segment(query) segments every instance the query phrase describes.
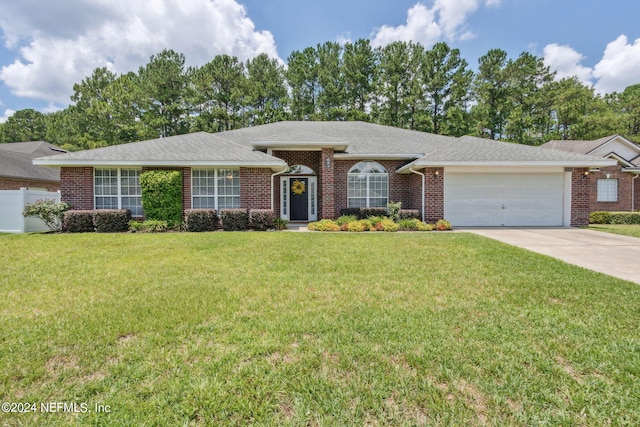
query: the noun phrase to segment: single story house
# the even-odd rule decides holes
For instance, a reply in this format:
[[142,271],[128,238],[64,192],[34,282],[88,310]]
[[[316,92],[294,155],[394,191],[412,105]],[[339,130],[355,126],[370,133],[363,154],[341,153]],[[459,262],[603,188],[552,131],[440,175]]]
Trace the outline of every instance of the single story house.
[[640,174],[640,146],[620,135],[614,135],[594,140],[553,140],[548,142],[540,147],[600,157],[615,161],[614,165],[591,169],[590,211],[634,211],[640,209],[640,181],[636,179]]
[[136,216],[143,215],[139,177],[142,172],[159,168],[182,171],[184,209],[213,208],[273,209],[280,217],[293,221],[312,221],[323,218],[335,218],[346,207],[384,207],[389,201],[401,201],[403,208],[419,210],[425,220],[431,222],[445,217],[455,226],[580,226],[588,223],[591,178],[587,171],[614,165],[615,161],[600,157],[470,137],[450,137],[361,122],[295,122],[287,121],[213,134],[201,132],[64,154],[35,160],[36,165],[61,168],[61,198],[77,209],[127,208]]
[[34,165],[33,160],[37,158],[65,153],[65,150],[43,141],[32,141],[30,142],[21,142],[0,144],[0,190],[18,190],[21,188],[26,188],[30,190],[51,191],[58,191],[60,188],[60,170],[42,166]]

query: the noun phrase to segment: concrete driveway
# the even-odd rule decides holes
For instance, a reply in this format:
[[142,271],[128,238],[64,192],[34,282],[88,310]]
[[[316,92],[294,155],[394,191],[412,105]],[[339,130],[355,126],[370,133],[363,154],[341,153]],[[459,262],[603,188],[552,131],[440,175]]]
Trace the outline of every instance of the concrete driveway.
[[512,245],[557,258],[565,262],[623,279],[640,284],[640,238],[631,237],[596,231],[572,228],[518,229],[504,228],[498,229],[466,229],[466,231],[497,240]]

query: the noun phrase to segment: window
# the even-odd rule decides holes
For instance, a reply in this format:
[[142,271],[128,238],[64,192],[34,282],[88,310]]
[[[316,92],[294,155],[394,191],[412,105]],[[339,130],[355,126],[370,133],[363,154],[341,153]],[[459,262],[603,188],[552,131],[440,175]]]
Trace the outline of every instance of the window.
[[597,179],[597,202],[618,202],[618,179]]
[[213,209],[240,208],[240,174],[238,169],[192,169],[192,207],[195,209]]
[[142,216],[141,189],[139,180],[141,172],[139,169],[94,169],[94,185],[95,209],[130,209],[132,216]]
[[388,174],[386,169],[377,162],[363,161],[353,166],[348,172],[347,187],[348,207],[352,208],[363,207],[385,207],[388,201]]

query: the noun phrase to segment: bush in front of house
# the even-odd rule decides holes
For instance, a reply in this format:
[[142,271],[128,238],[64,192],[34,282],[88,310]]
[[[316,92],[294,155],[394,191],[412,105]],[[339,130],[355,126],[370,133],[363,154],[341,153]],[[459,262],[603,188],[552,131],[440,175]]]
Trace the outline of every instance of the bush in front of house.
[[608,224],[631,225],[635,225],[640,224],[640,212],[617,212],[599,211],[595,211],[590,213],[589,218],[589,224]]
[[257,231],[264,231],[276,229],[276,216],[274,211],[270,209],[250,209],[249,212],[249,226],[253,229]]
[[169,229],[167,221],[155,220],[147,220],[145,221],[130,221],[129,226],[130,231],[134,232],[153,233],[164,232]]
[[222,209],[220,212],[220,216],[222,227],[224,231],[243,231],[248,229],[249,225],[249,215],[246,209]]
[[340,210],[340,217],[345,216],[352,216],[356,217],[356,219],[360,217],[360,209],[362,208],[344,208]]
[[433,226],[425,223],[418,219],[414,218],[408,219],[401,219],[398,223],[399,231],[429,231],[433,230]]
[[368,218],[372,216],[386,216],[387,214],[387,209],[384,207],[373,207],[369,208],[360,208],[360,211],[358,215],[358,219],[364,219]]
[[94,210],[69,210],[64,213],[62,229],[66,232],[73,233],[95,232],[94,221]]
[[316,222],[312,222],[308,224],[308,230],[313,231],[340,231],[340,227],[335,221],[327,219],[323,219]]
[[419,210],[413,209],[400,209],[398,214],[399,220],[408,219],[416,219],[421,220],[421,215]]
[[440,231],[447,231],[452,229],[450,222],[444,219],[439,219],[436,223],[434,227],[435,230]]
[[219,228],[219,219],[217,213],[214,209],[191,209],[189,210],[185,210],[184,215],[185,229],[190,232],[203,232],[214,231]]
[[375,225],[375,230],[378,231],[393,232],[397,232],[399,229],[399,225],[395,222],[390,219],[386,219],[381,221]]
[[36,217],[40,219],[53,231],[59,231],[62,229],[64,213],[71,207],[65,202],[60,202],[50,199],[45,200],[38,200],[33,203],[25,205],[23,212],[23,217]]
[[357,215],[343,215],[339,217],[335,220],[336,224],[342,227],[342,226],[351,222],[357,221],[359,219]]
[[93,214],[93,221],[96,232],[110,233],[115,232],[125,232],[129,230],[129,224],[131,220],[131,212],[127,209],[113,209],[111,210],[95,210]]
[[154,170],[145,172],[140,175],[140,184],[142,192],[142,203],[145,219],[166,221],[172,227],[181,223],[183,215],[182,210],[182,175],[180,171]]

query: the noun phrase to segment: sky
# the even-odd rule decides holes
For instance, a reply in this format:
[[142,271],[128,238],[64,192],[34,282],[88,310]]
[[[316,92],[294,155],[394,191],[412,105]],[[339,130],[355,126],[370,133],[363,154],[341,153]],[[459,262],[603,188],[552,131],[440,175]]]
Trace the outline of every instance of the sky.
[[495,48],[505,50],[513,60],[524,50],[542,58],[560,78],[574,75],[601,94],[624,90],[628,85],[640,83],[640,2],[635,0],[375,0],[136,0],[0,0],[0,124],[18,110],[32,108],[45,113],[63,109],[69,105],[74,86],[100,67],[105,67],[118,74],[134,71],[148,62],[150,57],[166,48],[186,54],[187,65],[203,65],[219,54],[231,54],[243,61],[264,53],[285,63],[291,52],[330,41],[353,42],[361,38],[370,39],[374,47],[400,40],[419,42],[428,48],[440,40],[459,50],[474,71],[480,57]]

